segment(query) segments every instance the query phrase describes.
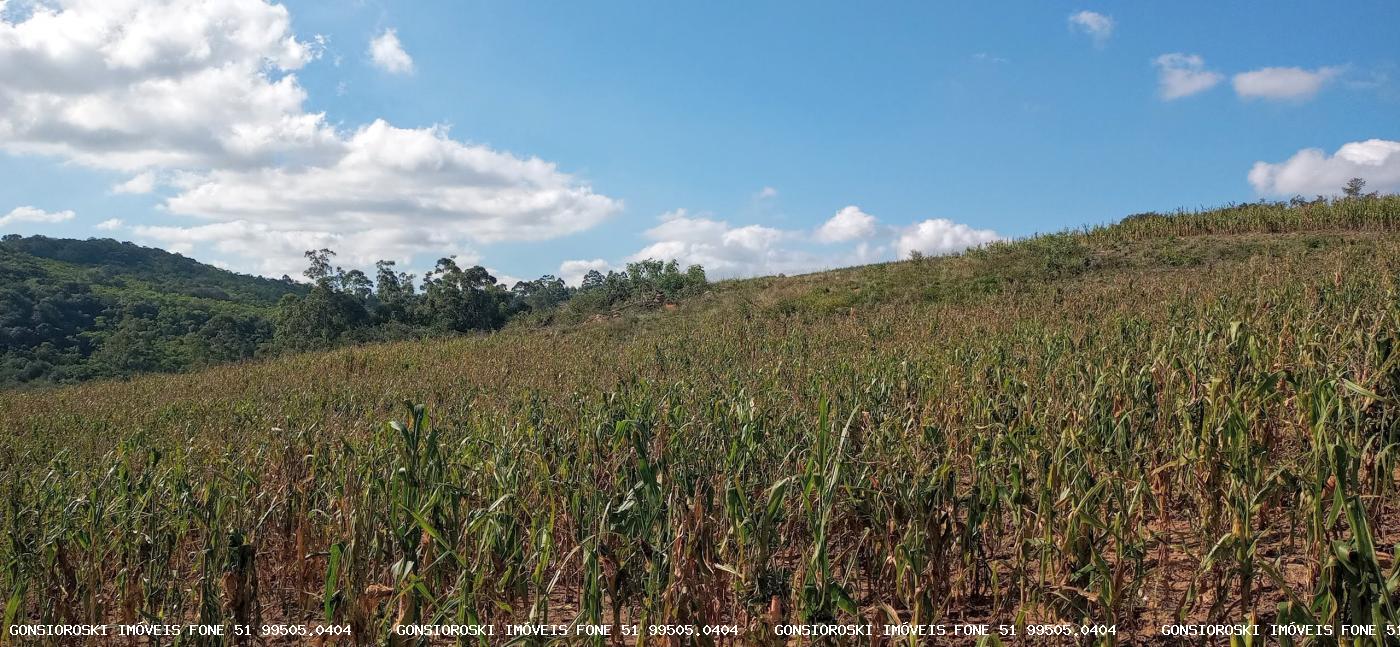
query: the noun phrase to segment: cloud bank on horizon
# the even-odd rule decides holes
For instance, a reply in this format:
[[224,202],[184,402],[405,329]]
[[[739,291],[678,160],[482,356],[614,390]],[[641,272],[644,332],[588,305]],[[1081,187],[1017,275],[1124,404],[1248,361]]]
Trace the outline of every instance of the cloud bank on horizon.
[[77,216],[73,210],[67,210],[56,212],[48,212],[35,207],[26,205],[14,208],[9,212],[0,216],[0,226],[5,226],[14,223],[58,223],[72,220]]
[[1249,182],[1260,195],[1283,196],[1301,195],[1307,197],[1318,195],[1333,195],[1348,179],[1360,177],[1366,180],[1368,189],[1381,192],[1400,192],[1400,141],[1373,139],[1367,141],[1346,143],[1331,155],[1320,149],[1306,149],[1279,163],[1256,162],[1248,174]]
[[[418,264],[446,254],[489,264],[495,245],[568,239],[620,218],[628,210],[624,197],[599,190],[585,176],[550,161],[467,140],[446,124],[399,126],[384,116],[346,125],[311,107],[334,96],[313,97],[299,76],[327,55],[329,36],[297,33],[288,7],[265,0],[196,1],[74,0],[17,4],[0,0],[0,149],[13,156],[40,158],[118,178],[106,189],[110,196],[149,196],[158,217],[94,217],[90,227],[182,252],[213,251],[236,269],[272,276],[299,274],[305,249],[331,247],[347,265],[366,267],[381,258]],[[559,275],[574,283],[588,270],[615,268],[632,259],[663,258],[701,264],[716,277],[798,272],[926,254],[946,254],[1006,238],[996,232],[925,212],[902,224],[884,221],[851,203],[813,226],[776,226],[676,208],[633,233],[640,238],[638,251],[605,259],[586,253],[557,265]],[[1248,184],[1260,195],[1332,193],[1349,177],[1362,176],[1377,190],[1400,190],[1400,141],[1374,139],[1342,143],[1333,155],[1309,147],[1280,162],[1257,162],[1247,173]],[[1273,66],[1233,73],[1230,86],[1241,101],[1307,102],[1339,82],[1349,70],[1344,64],[1315,67]],[[1209,92],[1228,78],[1198,53],[1172,52],[1154,57],[1159,99],[1172,103]],[[423,74],[395,27],[381,27],[361,42],[365,64],[398,83]],[[1067,16],[1070,31],[1102,50],[1123,28],[1114,16],[1082,9]],[[0,216],[0,225],[54,225],[79,219],[74,210],[24,205]],[[778,188],[759,182],[751,202],[770,211],[782,202]]]
[[[754,224],[737,226],[709,215],[693,215],[682,208],[659,216],[660,223],[643,234],[653,242],[624,260],[675,259],[685,264],[701,264],[709,274],[722,278],[782,273],[802,273],[908,257],[915,252],[927,255],[948,254],[1005,239],[991,229],[977,229],[946,219],[930,219],[902,227],[885,225],[855,205],[843,208],[812,231],[783,229]],[[559,268],[559,276],[573,283],[590,269],[604,271],[617,268],[601,259],[564,261]]]

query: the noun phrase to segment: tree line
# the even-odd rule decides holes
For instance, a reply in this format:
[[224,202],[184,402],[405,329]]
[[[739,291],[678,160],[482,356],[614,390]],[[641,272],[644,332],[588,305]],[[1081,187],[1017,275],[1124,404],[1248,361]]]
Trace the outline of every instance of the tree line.
[[276,313],[274,344],[280,350],[310,350],[347,342],[497,330],[516,318],[551,314],[566,306],[575,314],[593,314],[628,306],[655,307],[702,291],[708,284],[703,267],[694,264],[682,271],[677,261],[645,260],[627,264],[624,271],[588,271],[579,287],[567,286],[562,278],[547,274],[532,281],[518,281],[508,288],[481,266],[460,267],[454,258],[441,258],[418,282],[413,274],[400,271],[394,261],[379,260],[373,279],[362,271],[334,266],[332,249],[307,250],[308,269],[303,274],[312,284],[307,295],[283,295]]

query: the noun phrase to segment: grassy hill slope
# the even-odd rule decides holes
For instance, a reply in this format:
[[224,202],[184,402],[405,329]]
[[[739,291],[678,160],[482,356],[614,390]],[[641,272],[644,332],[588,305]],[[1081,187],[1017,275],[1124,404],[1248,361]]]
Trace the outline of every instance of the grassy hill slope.
[[[780,622],[1058,622],[1115,626],[1120,641],[1162,642],[1156,627],[1172,620],[1397,623],[1395,542],[1400,541],[1400,348],[1400,198],[1295,205],[1253,205],[1198,214],[1135,217],[1117,225],[999,245],[956,257],[921,259],[810,275],[725,282],[671,310],[538,328],[516,326],[489,336],[373,345],[217,367],[196,373],[0,395],[0,411],[14,442],[0,449],[3,542],[0,590],[13,596],[17,618],[84,621],[129,616],[247,620],[253,607],[266,619],[347,623],[366,641],[402,621],[609,622],[618,616],[659,624],[736,624],[758,643]],[[249,605],[225,603],[256,576],[260,596]]]

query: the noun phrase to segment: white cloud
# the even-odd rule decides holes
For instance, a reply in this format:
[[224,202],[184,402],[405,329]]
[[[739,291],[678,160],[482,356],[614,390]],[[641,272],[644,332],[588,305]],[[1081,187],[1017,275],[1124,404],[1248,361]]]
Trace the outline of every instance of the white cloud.
[[760,200],[773,198],[777,197],[778,193],[779,193],[777,189],[771,186],[764,186],[756,195],[755,197]]
[[1115,25],[1114,19],[1106,15],[1086,10],[1069,15],[1068,21],[1071,29],[1087,34],[1097,46],[1103,46],[1113,33]]
[[312,48],[294,38],[286,8],[259,0],[138,2],[134,0],[62,0],[56,9],[40,4],[20,22],[0,17],[0,145],[12,152],[54,155],[94,167],[136,170],[157,166],[260,163],[289,152],[334,142],[334,134],[320,114],[306,114],[300,109],[306,95],[292,73],[313,59]]
[[403,48],[395,30],[391,28],[386,30],[370,41],[369,52],[373,63],[382,70],[394,74],[408,74],[414,71],[414,61]]
[[566,284],[574,286],[580,285],[584,276],[590,271],[594,270],[605,273],[611,269],[611,264],[602,259],[594,259],[590,260],[567,260],[561,263],[558,272],[558,277],[564,280]]
[[32,206],[21,206],[15,208],[8,213],[0,217],[0,226],[5,226],[15,223],[45,223],[50,224],[73,220],[76,214],[71,210],[67,210],[55,212],[48,212]]
[[1172,53],[1159,56],[1153,61],[1159,72],[1159,95],[1165,100],[1172,100],[1189,96],[1205,91],[1218,84],[1223,78],[1222,74],[1204,69],[1204,59],[1198,55],[1191,55],[1179,53]]
[[905,258],[915,251],[928,255],[940,255],[958,252],[971,247],[1004,239],[993,230],[975,229],[963,224],[940,218],[922,221],[904,229],[896,242],[895,247],[900,258]]
[[107,231],[114,231],[122,228],[125,223],[122,219],[116,218],[112,218],[103,221],[94,226],[97,229]]
[[876,232],[876,218],[863,212],[857,207],[853,205],[844,208],[839,211],[817,229],[815,235],[816,239],[822,242],[842,242],[871,237]]
[[[817,271],[830,268],[890,260],[897,249],[899,258],[916,249],[928,254],[946,254],[1002,238],[992,231],[975,229],[943,219],[925,221],[904,229],[879,226],[876,218],[853,206],[844,209],[822,226],[811,232],[779,229],[758,225],[737,226],[706,216],[692,216],[682,209],[662,215],[662,223],[644,234],[654,242],[626,259],[632,261],[650,258],[665,260],[676,259],[683,265],[701,264],[711,276],[722,278]],[[830,243],[857,241],[856,245],[831,250]],[[827,229],[835,221],[839,226]]]
[[444,127],[403,129],[381,120],[342,130],[304,107],[308,96],[294,73],[325,50],[326,39],[297,40],[286,8],[260,0],[156,0],[56,0],[55,7],[39,6],[21,18],[16,11],[0,15],[0,149],[15,154],[42,154],[92,167],[124,171],[132,176],[112,189],[116,193],[150,192],[160,186],[172,189],[160,206],[168,212],[199,219],[195,225],[138,228],[146,238],[190,248],[197,245],[224,249],[229,261],[272,275],[302,265],[301,251],[312,246],[332,246],[353,258],[394,257],[400,250],[420,249],[426,257],[496,239],[534,240],[571,234],[593,226],[621,209],[621,204],[547,162],[452,139]]
[[1241,98],[1284,99],[1304,100],[1313,97],[1328,82],[1342,72],[1341,67],[1322,67],[1312,71],[1296,67],[1268,67],[1257,70],[1236,74],[1233,78],[1233,85],[1236,92]]
[[629,261],[648,259],[677,260],[683,265],[701,264],[712,277],[722,278],[805,271],[821,266],[822,260],[814,255],[779,244],[799,238],[801,234],[759,225],[732,227],[729,223],[703,216],[691,216],[682,208],[663,215],[661,224],[645,232],[645,236],[654,242],[629,257]]
[[1349,178],[1358,177],[1367,180],[1367,190],[1386,192],[1400,191],[1400,141],[1372,139],[1344,144],[1331,157],[1320,149],[1312,148],[1301,150],[1285,161],[1278,163],[1256,162],[1248,174],[1248,180],[1258,194],[1285,196],[1299,194],[1307,196],[1337,194]]
[[325,165],[216,170],[208,173],[187,175],[178,182],[181,192],[166,202],[172,213],[229,221],[244,220],[275,228],[307,228],[328,232],[365,230],[411,232],[485,241],[546,239],[589,229],[620,209],[620,203],[558,171],[553,164],[534,158],[523,159],[482,147],[465,145],[448,137],[445,128],[401,129],[379,120],[351,134],[340,157]]
[[156,184],[156,177],[154,173],[150,171],[146,171],[136,175],[128,180],[112,187],[112,192],[119,194],[145,194],[153,191]]

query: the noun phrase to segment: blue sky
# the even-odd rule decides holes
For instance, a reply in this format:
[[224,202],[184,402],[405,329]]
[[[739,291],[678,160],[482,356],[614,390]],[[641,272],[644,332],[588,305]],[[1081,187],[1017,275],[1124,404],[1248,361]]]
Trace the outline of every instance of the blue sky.
[[1394,37],[1400,3],[1011,3],[286,2],[232,0],[215,11],[192,1],[75,0],[44,4],[10,0],[0,14],[0,204],[0,231],[77,237],[108,236],[164,247],[244,272],[296,275],[302,248],[331,246],[346,265],[365,266],[383,256],[420,269],[449,253],[511,279],[613,267],[643,256],[674,256],[725,276],[794,272],[955,250],[990,240],[1114,220],[1130,213],[1335,191],[1344,178],[1361,174],[1378,190],[1400,190],[1400,49]]

